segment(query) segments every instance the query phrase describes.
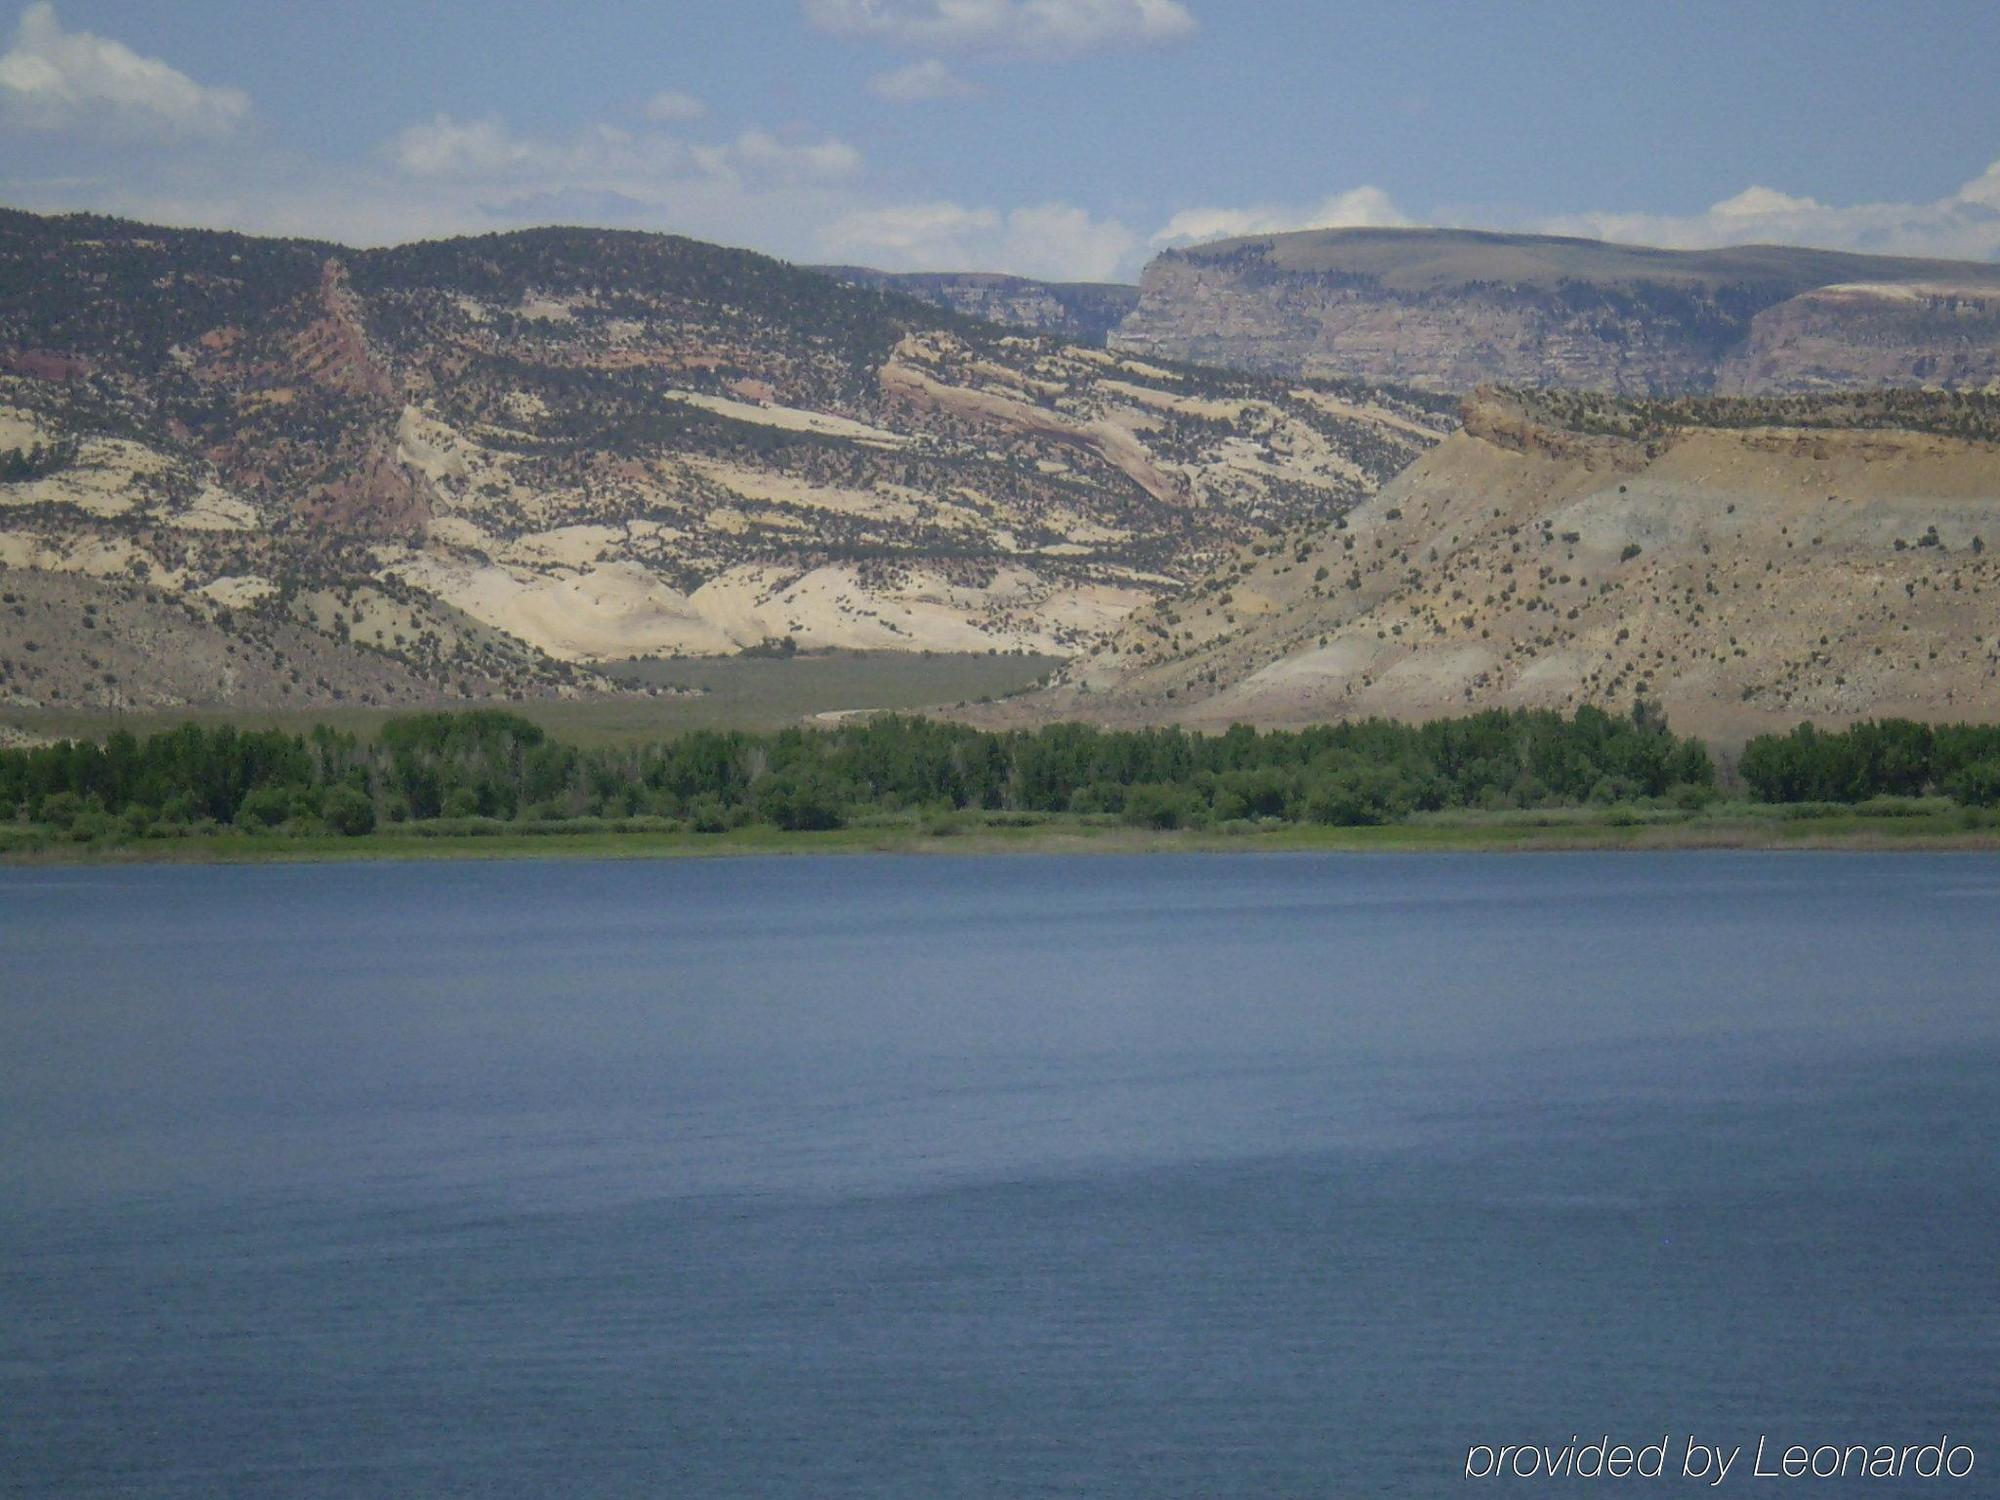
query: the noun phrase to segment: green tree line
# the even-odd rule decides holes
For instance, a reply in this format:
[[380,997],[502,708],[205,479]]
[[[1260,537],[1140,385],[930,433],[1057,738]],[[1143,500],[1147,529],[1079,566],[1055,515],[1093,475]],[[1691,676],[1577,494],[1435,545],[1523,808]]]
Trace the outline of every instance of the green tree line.
[[383,823],[476,818],[538,824],[583,819],[665,819],[699,832],[759,823],[790,829],[828,829],[876,813],[963,811],[1100,814],[1162,829],[1254,818],[1365,825],[1447,808],[1520,808],[1713,795],[1717,773],[1703,744],[1674,736],[1655,714],[1615,716],[1588,707],[1569,717],[1542,711],[1496,711],[1415,726],[1375,719],[1299,730],[1195,735],[1179,729],[1103,730],[1073,723],[1000,733],[918,718],[886,716],[833,728],[771,732],[693,731],[657,745],[588,749],[556,741],[529,719],[501,710],[409,714],[386,721],[372,741],[324,726],[303,735],[188,724],[144,739],[129,734],[0,751],[0,816],[64,828],[78,838],[203,826],[365,834]]
[[1808,722],[1786,734],[1761,736],[1747,743],[1737,772],[1760,800],[1783,803],[1816,802],[1856,803],[1882,796],[1948,795],[1970,806],[2000,805],[2000,725],[1961,724],[1932,726],[1901,718],[1863,722],[1839,732],[1821,731]]

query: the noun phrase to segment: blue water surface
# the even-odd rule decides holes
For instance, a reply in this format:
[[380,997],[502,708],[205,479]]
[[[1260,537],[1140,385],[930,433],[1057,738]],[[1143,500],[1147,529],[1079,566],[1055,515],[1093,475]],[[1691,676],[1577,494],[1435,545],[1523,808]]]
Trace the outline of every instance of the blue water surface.
[[1847,1481],[1835,1493],[2000,1495],[2000,868],[1985,855],[1646,855],[871,858],[0,870],[0,1493],[38,1496],[1301,1497],[1681,1493],[1680,1482],[1466,1480],[1473,1444],[1594,1442],[1743,1445],[1835,1444],[1970,1444],[1978,1467],[1957,1482]]

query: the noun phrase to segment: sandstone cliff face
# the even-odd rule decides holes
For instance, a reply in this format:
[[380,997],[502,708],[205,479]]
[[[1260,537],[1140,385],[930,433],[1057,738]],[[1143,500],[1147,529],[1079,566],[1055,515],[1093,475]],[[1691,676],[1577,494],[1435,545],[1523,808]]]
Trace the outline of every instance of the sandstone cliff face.
[[1836,285],[1807,292],[1756,315],[1748,340],[1725,359],[1717,375],[1716,389],[1730,393],[1903,386],[1939,386],[1951,389],[2000,388],[2000,287],[1940,283]]
[[1941,394],[1660,403],[1492,391],[1469,402],[1464,428],[1333,527],[1302,528],[1245,553],[1207,582],[1136,614],[1112,641],[1073,666],[1058,687],[1010,706],[1015,714],[1132,723],[1295,725],[1375,715],[1418,720],[1494,707],[1629,709],[1637,698],[1664,706],[1678,728],[1727,741],[1810,718],[1827,725],[1890,714],[1937,720],[1990,717],[2000,699],[2000,397]]
[[1715,391],[1758,393],[1901,384],[1981,388],[2000,372],[2000,268],[1759,247],[1717,252],[1666,252],[1570,240],[1446,231],[1312,231],[1167,252],[1144,271],[1138,305],[1109,338],[1117,350],[1271,373],[1366,379],[1461,392],[1489,382],[1652,395]]
[[1310,275],[1246,277],[1232,268],[1162,258],[1146,269],[1139,306],[1111,337],[1112,346],[1123,351],[1271,373],[1365,378],[1434,390],[1459,391],[1489,382],[1648,392],[1705,388],[1712,383],[1713,353],[1688,332],[1689,313],[1615,307],[1594,296],[1580,306],[1502,288],[1409,294]]

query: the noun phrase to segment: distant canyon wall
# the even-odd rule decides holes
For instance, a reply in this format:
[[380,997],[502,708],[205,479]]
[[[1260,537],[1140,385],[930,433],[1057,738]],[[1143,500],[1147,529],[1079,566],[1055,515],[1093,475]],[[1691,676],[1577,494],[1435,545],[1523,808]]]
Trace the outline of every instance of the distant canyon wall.
[[1593,242],[1433,231],[1330,231],[1235,242],[1162,254],[1144,272],[1137,306],[1108,338],[1118,352],[1289,376],[1356,378],[1459,393],[1493,382],[1641,395],[1694,393],[1765,394],[1896,386],[1984,389],[2000,383],[2000,267],[1759,247],[1721,252],[1645,251]]
[[1110,334],[1139,304],[1139,288],[1118,283],[1052,283],[993,273],[893,273],[848,266],[816,268],[852,285],[911,297],[965,316],[1104,348]]

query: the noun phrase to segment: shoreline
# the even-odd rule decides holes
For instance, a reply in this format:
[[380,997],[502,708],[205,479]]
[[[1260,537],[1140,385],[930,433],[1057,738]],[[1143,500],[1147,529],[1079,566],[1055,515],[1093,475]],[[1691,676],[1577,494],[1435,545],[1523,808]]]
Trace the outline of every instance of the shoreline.
[[1015,826],[974,826],[942,832],[916,827],[855,826],[823,832],[791,832],[760,826],[723,832],[439,833],[379,832],[358,837],[332,835],[224,834],[136,840],[111,844],[74,844],[56,840],[0,848],[0,868],[115,865],[324,863],[443,860],[694,859],[795,855],[1094,855],[1255,853],[1495,853],[1735,851],[2000,852],[2000,822],[1967,827],[1961,817],[1939,813],[1908,817],[1868,816],[1856,813],[1808,817],[1704,818],[1643,822],[1583,818],[1413,822],[1352,827],[1287,824],[1264,828],[1159,830],[1062,822]]

